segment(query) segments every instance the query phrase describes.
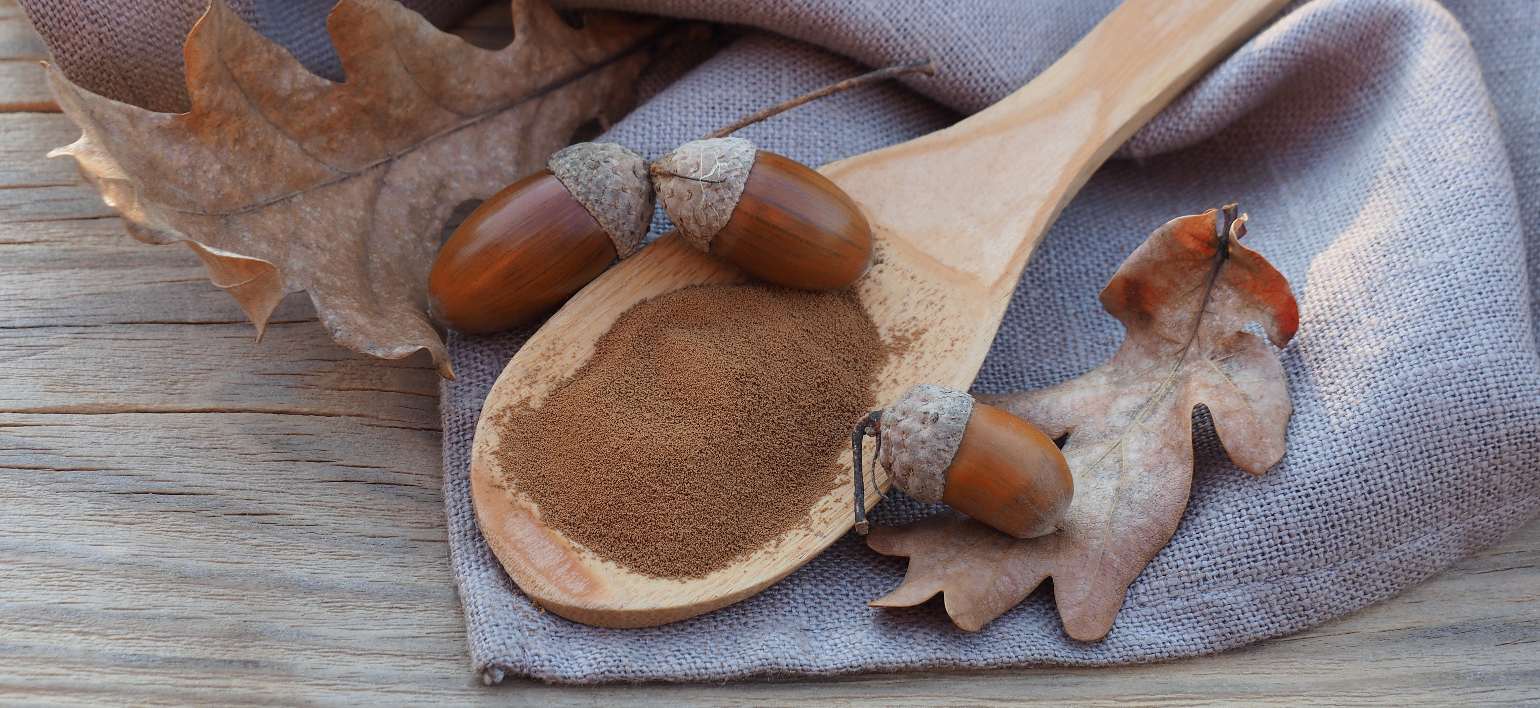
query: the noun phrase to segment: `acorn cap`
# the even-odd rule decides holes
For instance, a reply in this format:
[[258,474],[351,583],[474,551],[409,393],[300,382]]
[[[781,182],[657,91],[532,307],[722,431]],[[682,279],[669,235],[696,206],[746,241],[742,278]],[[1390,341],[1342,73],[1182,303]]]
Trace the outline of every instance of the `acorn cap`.
[[686,241],[703,252],[709,252],[710,241],[729,221],[739,201],[757,152],[752,142],[742,138],[730,137],[698,140],[687,143],[655,161],[650,168],[654,187],[665,211]]
[[946,484],[946,472],[955,457],[974,406],[974,399],[967,393],[929,384],[921,384],[912,387],[882,414],[880,422],[881,447],[879,461],[889,472],[895,484],[910,496],[924,502],[941,503]]
[[650,226],[654,208],[654,192],[647,175],[646,162],[638,154],[618,144],[585,142],[569,146],[553,154],[546,166],[581,206],[596,220],[612,241],[619,258],[626,258],[637,251]]

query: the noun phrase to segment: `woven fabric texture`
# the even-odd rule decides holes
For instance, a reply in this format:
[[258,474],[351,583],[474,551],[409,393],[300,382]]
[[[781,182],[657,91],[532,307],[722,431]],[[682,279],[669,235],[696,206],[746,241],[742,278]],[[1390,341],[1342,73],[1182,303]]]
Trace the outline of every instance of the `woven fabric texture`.
[[[96,93],[162,112],[180,112],[188,108],[182,52],[184,37],[208,6],[208,0],[19,0],[33,24],[46,41],[52,57],[74,82]],[[302,64],[315,73],[334,80],[342,79],[342,68],[324,25],[333,2],[325,0],[223,0],[252,26],[289,49]],[[480,4],[474,0],[402,0],[405,4],[441,26],[449,25]]]
[[[1028,266],[974,389],[991,392],[1050,385],[1081,373],[1111,355],[1121,338],[1120,326],[1098,306],[1097,293],[1119,263],[1152,229],[1172,217],[1238,199],[1252,217],[1248,241],[1290,277],[1303,308],[1300,335],[1282,353],[1295,406],[1285,462],[1258,479],[1231,466],[1204,417],[1197,415],[1197,461],[1189,509],[1173,540],[1131,587],[1112,633],[1101,643],[1076,643],[1063,634],[1049,594],[1041,591],[978,634],[958,632],[935,604],[898,612],[865,607],[901,579],[905,561],[875,555],[853,535],[759,596],[695,619],[648,630],[606,630],[576,624],[538,610],[509,582],[476,529],[466,477],[472,434],[482,400],[524,334],[451,340],[457,381],[443,385],[445,495],[452,554],[475,667],[489,682],[520,674],[556,681],[710,680],[767,675],[1039,664],[1092,665],[1156,660],[1211,652],[1293,632],[1394,595],[1533,518],[1540,507],[1540,365],[1534,282],[1540,268],[1540,32],[1540,5],[1529,0],[1317,0],[1293,5],[1138,133],[1067,208]],[[831,98],[751,127],[742,133],[765,147],[815,165],[923,134],[995,101],[1049,65],[1110,8],[1112,2],[982,0],[970,3],[915,0],[570,0],[571,4],[734,22],[758,29],[656,94],[608,134],[651,157],[766,104],[873,66],[932,56],[942,68],[938,76]],[[83,17],[39,8],[74,6],[61,0],[25,1],[51,41]],[[877,508],[874,523],[899,524],[932,511],[896,494]],[[259,24],[265,32],[301,47],[319,30]],[[102,78],[119,86],[167,71],[158,65]],[[191,0],[157,0],[173,16]]]

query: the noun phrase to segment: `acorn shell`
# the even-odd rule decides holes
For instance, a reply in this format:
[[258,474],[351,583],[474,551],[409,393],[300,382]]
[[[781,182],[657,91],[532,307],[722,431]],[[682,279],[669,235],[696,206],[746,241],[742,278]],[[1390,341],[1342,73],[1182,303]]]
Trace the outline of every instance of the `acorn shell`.
[[976,402],[966,393],[932,385],[918,385],[908,390],[895,404],[883,411],[877,424],[881,451],[879,459],[896,486],[922,502],[943,503],[980,522],[1016,538],[1031,538],[1054,532],[1070,507],[1075,483],[1067,461],[1052,439],[1028,422],[1004,410]]
[[750,140],[730,137],[698,140],[687,143],[655,161],[650,168],[654,186],[665,211],[676,226],[682,238],[701,251],[709,253],[711,240],[726,226],[738,204],[756,157],[757,149]]
[[649,229],[654,211],[654,193],[645,161],[640,155],[618,144],[585,142],[569,146],[553,154],[547,162],[547,167],[573,197],[600,225],[612,241],[619,258],[626,258],[637,251]]
[[709,254],[727,260],[758,279],[798,289],[821,290],[844,288],[854,283],[871,265],[874,255],[874,238],[869,224],[854,201],[827,177],[801,163],[769,151],[759,150],[742,194],[730,220],[711,241]]
[[930,384],[921,384],[912,387],[882,413],[880,424],[881,448],[879,460],[892,477],[895,484],[910,496],[927,503],[941,503],[946,487],[946,472],[955,457],[974,407],[974,399],[966,393]]
[[874,236],[865,215],[851,197],[824,175],[798,161],[757,148],[742,138],[720,138],[690,142],[654,162],[650,169],[659,199],[683,239],[696,248],[734,264],[757,279],[792,288],[812,290],[838,289],[851,285],[870,267],[874,256]]
[[946,487],[942,502],[976,520],[1017,538],[1030,538],[1054,532],[1066,514],[1073,498],[1074,481],[1067,461],[1052,439],[1030,423],[1000,408],[980,403],[974,405],[967,430],[946,471]]
[[618,254],[613,238],[550,171],[543,170],[511,184],[481,204],[451,235],[435,258],[429,277],[429,315],[441,324],[465,333],[499,332],[529,322],[555,308],[613,264]]

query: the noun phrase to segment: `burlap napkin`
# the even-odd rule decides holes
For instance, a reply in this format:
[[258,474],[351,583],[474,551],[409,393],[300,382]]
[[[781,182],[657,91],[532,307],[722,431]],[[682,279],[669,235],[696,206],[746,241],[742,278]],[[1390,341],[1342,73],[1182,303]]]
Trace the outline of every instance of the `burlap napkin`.
[[[1202,416],[1191,505],[1174,539],[1131,588],[1113,632],[1099,644],[1068,640],[1043,591],[977,635],[956,631],[934,605],[900,612],[868,609],[864,602],[898,584],[904,562],[874,555],[852,536],[760,596],[693,620],[646,630],[596,630],[539,611],[512,586],[480,538],[467,497],[466,466],[475,419],[487,388],[522,339],[518,335],[451,342],[458,381],[443,388],[445,487],[451,546],[475,667],[493,682],[510,673],[574,682],[638,679],[705,680],[749,676],[927,668],[1135,662],[1210,652],[1295,631],[1393,595],[1531,519],[1540,507],[1540,380],[1533,282],[1540,259],[1528,253],[1540,230],[1540,37],[1540,4],[1529,1],[1317,0],[1296,6],[1224,62],[1131,141],[1068,208],[1029,265],[975,388],[987,392],[1048,385],[1082,372],[1114,351],[1121,332],[1095,301],[1101,285],[1138,240],[1168,218],[1236,199],[1252,214],[1250,241],[1294,282],[1304,313],[1299,337],[1282,353],[1296,407],[1285,463],[1258,480],[1231,467]],[[932,56],[943,69],[937,78],[830,99],[747,130],[762,146],[816,164],[925,133],[1003,96],[1053,62],[1113,3],[1077,1],[757,0],[581,0],[580,4],[747,24],[759,29],[656,95],[608,136],[653,155],[764,104],[871,66]],[[264,31],[297,47],[317,47],[313,12],[275,21],[279,0],[252,0],[245,14]],[[65,0],[23,0],[68,65],[70,24]],[[878,508],[877,523],[901,523],[929,510],[895,498]],[[157,0],[180,14],[197,0]],[[146,24],[156,11],[138,8],[127,20]]]

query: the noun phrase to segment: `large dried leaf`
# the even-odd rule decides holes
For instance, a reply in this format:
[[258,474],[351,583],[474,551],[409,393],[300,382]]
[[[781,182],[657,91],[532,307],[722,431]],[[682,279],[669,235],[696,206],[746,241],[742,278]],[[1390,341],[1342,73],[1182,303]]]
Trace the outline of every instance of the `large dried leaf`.
[[191,109],[183,114],[158,113],[89,93],[50,66],[49,80],[61,107],[84,131],[80,140],[51,154],[72,156],[137,238],[152,243],[187,242],[206,264],[213,282],[231,293],[260,331],[285,293],[307,290],[323,323],[341,345],[376,356],[396,359],[427,348],[443,374],[449,375],[448,353],[425,313],[426,279],[444,224],[458,203],[489,196],[502,186],[536,169],[585,122],[620,107],[660,32],[657,22],[596,16],[583,29],[571,29],[541,0],[513,0],[513,43],[500,50],[481,49],[442,31],[393,0],[341,0],[327,21],[347,79],[339,84],[309,73],[287,51],[252,30],[222,2],[216,0],[186,39],[185,54]]
[[962,628],[976,631],[1017,604],[1048,576],[1053,578],[1054,596],[1067,633],[1078,640],[1099,640],[1110,630],[1129,585],[1172,536],[1188,501],[1193,461],[1191,418],[1195,405],[1207,405],[1219,437],[1235,464],[1256,475],[1282,460],[1291,407],[1284,372],[1270,345],[1242,328],[1260,322],[1274,346],[1284,346],[1298,326],[1298,307],[1283,276],[1258,254],[1239,244],[1246,220],[1216,210],[1176,219],[1160,227],[1126,260],[1101,294],[1102,305],[1127,328],[1126,340],[1109,362],[1075,379],[1048,389],[988,399],[1039,426],[1051,437],[1067,436],[1063,449],[1075,479],[1074,500],[1059,533],[1022,541],[949,513],[905,527],[874,529],[867,543],[880,553],[911,558],[906,578],[894,592],[871,603],[876,606],[913,606],[943,592],[948,615]]

